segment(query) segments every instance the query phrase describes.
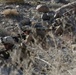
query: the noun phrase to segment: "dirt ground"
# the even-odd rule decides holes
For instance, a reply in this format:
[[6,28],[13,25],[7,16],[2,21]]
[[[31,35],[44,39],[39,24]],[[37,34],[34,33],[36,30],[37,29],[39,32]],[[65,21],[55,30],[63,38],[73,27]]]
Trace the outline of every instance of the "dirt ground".
[[[0,59],[0,75],[75,75],[76,73],[76,31],[74,30],[70,32],[67,32],[67,31],[63,33],[64,34],[60,36],[56,36],[50,31],[49,33],[51,37],[51,42],[50,46],[46,49],[43,49],[40,44],[34,44],[31,46],[29,46],[28,44],[27,49],[31,51],[31,56],[28,56],[26,59],[23,55],[23,62],[21,62],[17,59],[19,59],[20,52],[20,48],[18,48],[14,49],[12,53],[11,54],[11,58],[10,58],[7,60],[6,61],[1,58]],[[17,4],[2,4],[1,2],[0,6],[0,26],[1,26],[5,29],[12,35],[13,31],[14,33],[18,33],[19,31],[19,30],[17,25],[20,24],[20,21],[26,18],[30,18],[32,20],[34,24],[38,22],[41,22],[40,18],[40,14],[42,13],[39,13],[36,11],[37,1],[35,0],[31,1],[27,1],[32,4],[19,4],[21,5]],[[9,7],[16,8],[18,10],[19,14],[19,16],[17,16],[5,17],[3,14],[2,16],[1,12],[5,9]],[[46,4],[50,9],[51,10],[55,10],[63,5],[66,5],[62,3],[55,3],[55,0],[53,5],[51,2],[51,0],[46,1],[44,0],[39,2],[43,3],[41,4]],[[70,20],[74,19],[73,20],[71,23],[76,29],[76,14],[72,15],[71,13],[71,16],[69,18]],[[15,62],[16,60],[19,64],[19,65]],[[69,1],[72,2],[72,1],[73,0]],[[31,18],[35,17],[34,18],[34,19]],[[5,34],[5,32],[2,33]],[[18,44],[15,45],[18,46]],[[25,2],[27,2],[26,0]],[[63,19],[65,19],[64,17]],[[1,44],[0,46],[1,48]]]

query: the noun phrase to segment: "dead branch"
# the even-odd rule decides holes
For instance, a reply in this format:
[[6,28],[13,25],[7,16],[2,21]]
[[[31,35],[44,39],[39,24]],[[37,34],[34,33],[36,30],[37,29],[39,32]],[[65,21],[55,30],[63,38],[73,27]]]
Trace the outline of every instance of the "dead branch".
[[74,2],[66,4],[67,5],[64,5],[61,7],[55,10],[55,12],[57,12],[63,9],[68,8],[72,8],[76,6],[76,1],[74,1]]
[[50,66],[52,65],[48,62],[38,57],[35,57],[35,59],[37,59],[41,61]]

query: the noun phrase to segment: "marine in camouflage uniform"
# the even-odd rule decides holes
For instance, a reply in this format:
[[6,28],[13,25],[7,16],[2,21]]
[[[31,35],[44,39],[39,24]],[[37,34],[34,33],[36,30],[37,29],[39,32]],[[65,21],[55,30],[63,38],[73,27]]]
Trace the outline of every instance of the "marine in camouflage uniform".
[[[0,27],[0,58],[1,60],[6,61],[9,59],[10,61],[12,61],[12,59],[14,59],[15,58],[16,60],[19,58],[17,57],[17,52],[18,52],[18,50],[16,44],[20,40],[18,40],[18,37],[15,36],[13,37],[11,36],[11,33],[8,33],[8,31],[1,27]],[[16,54],[15,53],[16,53]],[[14,57],[13,57],[14,56]],[[15,61],[15,60],[14,61]]]
[[27,46],[31,46],[31,43],[34,43],[34,40],[32,36],[32,32],[30,31],[32,31],[31,27],[31,23],[30,19],[26,18],[27,19],[22,20],[20,24],[19,23],[20,31],[21,29],[22,33],[18,34],[18,38],[19,36],[21,40],[22,40],[20,48],[21,48],[21,56],[20,60],[23,61],[24,56],[25,58],[29,56],[30,56],[30,52],[31,51],[27,50]]

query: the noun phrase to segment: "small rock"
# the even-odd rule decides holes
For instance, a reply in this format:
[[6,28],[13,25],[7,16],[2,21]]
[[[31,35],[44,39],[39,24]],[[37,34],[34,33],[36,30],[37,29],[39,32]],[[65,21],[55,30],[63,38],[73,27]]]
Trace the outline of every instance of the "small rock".
[[2,22],[3,26],[5,23],[6,22]]
[[31,26],[31,22],[29,18],[26,18],[20,22],[20,26],[22,27],[23,26],[27,26],[25,25]]
[[6,15],[4,16],[14,15],[15,15],[15,16],[19,14],[20,13],[16,10],[18,9],[6,9],[0,14]]
[[44,12],[45,13],[49,12],[49,8],[45,5],[38,5],[36,8],[37,11],[40,12]]
[[19,5],[17,5],[16,8],[19,8]]
[[12,15],[19,15],[19,11],[18,13],[17,9],[12,9],[11,12]]
[[55,14],[55,10],[52,10],[48,12],[48,15],[52,18],[54,18]]
[[2,37],[10,35],[8,31],[0,26],[0,37]]
[[6,16],[10,14],[11,10],[12,9],[8,9],[4,10],[1,14],[2,14]]
[[42,21],[50,20],[50,16],[46,13],[43,13],[41,16],[41,18],[44,20]]

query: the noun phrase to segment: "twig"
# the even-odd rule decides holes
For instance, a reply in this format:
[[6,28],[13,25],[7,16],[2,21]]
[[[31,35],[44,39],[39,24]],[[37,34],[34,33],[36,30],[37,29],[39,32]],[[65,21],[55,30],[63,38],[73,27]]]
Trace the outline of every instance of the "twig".
[[71,72],[67,70],[67,72],[71,75],[73,74],[69,73]]
[[52,65],[48,62],[38,57],[34,57],[37,59],[45,63],[50,66]]
[[55,12],[57,12],[65,8],[69,8],[74,7],[76,6],[76,1],[74,1],[74,2],[66,4],[67,5],[64,5],[61,7],[55,10]]
[[[55,13],[54,17],[56,17],[57,14],[62,12],[60,11],[67,8],[72,9],[73,7],[73,11],[75,9],[76,5],[76,1],[74,1],[74,2],[66,4],[67,5],[64,5],[61,7],[55,10],[56,15]],[[66,12],[65,10],[64,14]]]
[[22,38],[21,32],[22,32],[19,25],[17,24],[19,35],[20,33],[21,43],[23,39]]

